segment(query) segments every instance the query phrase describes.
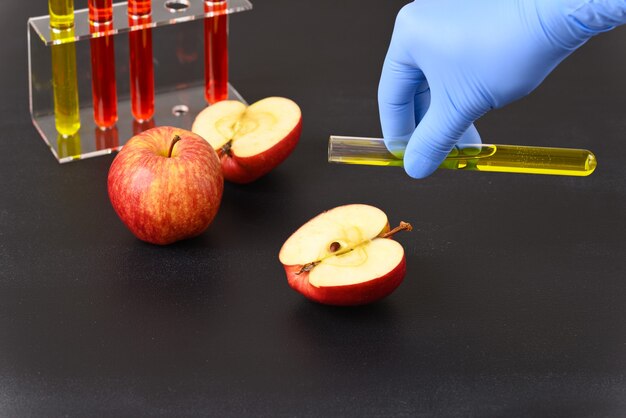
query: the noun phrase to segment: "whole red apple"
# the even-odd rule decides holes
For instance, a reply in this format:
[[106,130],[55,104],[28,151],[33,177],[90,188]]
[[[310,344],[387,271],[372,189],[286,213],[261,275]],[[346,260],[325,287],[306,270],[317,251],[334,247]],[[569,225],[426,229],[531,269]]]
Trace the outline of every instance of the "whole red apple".
[[311,300],[324,304],[345,306],[366,304],[382,299],[394,291],[401,284],[406,272],[406,261],[403,247],[390,237],[402,230],[412,230],[411,225],[403,222],[396,228],[390,231],[386,213],[372,206],[360,204],[353,204],[338,207],[318,215],[298,229],[284,244],[280,251],[279,258],[285,269],[289,285],[295,290]]
[[223,192],[224,182],[219,159],[215,151],[204,139],[189,131],[171,127],[158,127],[144,132],[129,140],[113,161],[108,174],[108,191],[111,203],[121,220],[137,238],[154,244],[165,245],[201,234],[211,223],[218,212]]
[[285,160],[295,148],[300,137],[302,129],[302,117],[300,107],[292,100],[281,97],[269,97],[248,106],[238,101],[228,100],[215,103],[204,110],[198,115],[191,130],[208,141],[219,154],[225,179],[232,182],[242,184],[249,183],[265,175]]

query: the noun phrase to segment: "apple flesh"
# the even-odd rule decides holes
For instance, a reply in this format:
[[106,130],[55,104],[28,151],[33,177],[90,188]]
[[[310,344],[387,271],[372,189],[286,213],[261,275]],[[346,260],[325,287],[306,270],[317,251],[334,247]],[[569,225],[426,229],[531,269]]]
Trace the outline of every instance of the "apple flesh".
[[218,157],[213,149],[204,139],[189,131],[170,127],[158,127],[144,132],[129,140],[113,161],[108,174],[108,193],[113,207],[122,221],[138,239],[154,244],[163,245],[199,235],[208,228],[218,212],[223,192],[224,182]]
[[204,138],[219,154],[225,179],[232,182],[242,184],[249,183],[265,175],[285,160],[293,151],[300,137],[302,128],[302,117],[300,109],[292,100],[280,97],[269,97],[248,106],[238,101],[229,100],[218,102],[208,107],[198,115],[192,127],[192,131]]
[[289,286],[311,300],[324,304],[345,306],[366,304],[382,299],[394,291],[401,284],[406,272],[406,261],[403,247],[390,237],[400,230],[411,230],[411,226],[405,222],[390,232],[386,214],[379,209],[369,205],[353,204],[338,207],[317,216],[298,229],[284,244],[280,251],[279,258],[285,269]]

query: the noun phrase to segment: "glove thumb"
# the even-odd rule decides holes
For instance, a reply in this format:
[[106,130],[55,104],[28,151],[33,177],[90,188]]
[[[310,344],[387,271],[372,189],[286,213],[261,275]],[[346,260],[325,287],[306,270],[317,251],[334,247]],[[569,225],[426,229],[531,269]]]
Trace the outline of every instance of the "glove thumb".
[[[462,116],[450,102],[438,103],[433,102],[413,133],[405,150],[404,161],[404,167],[408,175],[417,179],[425,178],[434,172],[441,164],[466,131],[472,124],[472,120]],[[478,137],[473,129],[474,136]]]

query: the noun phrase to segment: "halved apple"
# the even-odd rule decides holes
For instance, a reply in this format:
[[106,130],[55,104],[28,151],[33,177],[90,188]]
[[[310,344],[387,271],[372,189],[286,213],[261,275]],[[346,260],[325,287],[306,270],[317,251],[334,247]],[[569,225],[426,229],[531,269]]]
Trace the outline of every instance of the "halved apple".
[[218,102],[208,107],[199,114],[193,124],[192,131],[206,139],[219,154],[225,179],[233,182],[242,184],[251,182],[266,174],[285,160],[294,149],[299,139],[302,128],[302,118],[300,109],[296,103],[289,99],[280,97],[271,97],[259,101],[249,106],[237,101],[230,100]]
[[406,261],[403,247],[391,238],[398,231],[412,229],[410,224],[401,222],[400,226],[390,231],[386,214],[378,208],[362,204],[353,204],[338,207],[323,213],[310,220],[289,237],[280,250],[279,258],[285,269],[289,285],[307,298],[320,303],[334,305],[360,305],[370,303],[387,296],[397,288],[404,278],[406,271]]

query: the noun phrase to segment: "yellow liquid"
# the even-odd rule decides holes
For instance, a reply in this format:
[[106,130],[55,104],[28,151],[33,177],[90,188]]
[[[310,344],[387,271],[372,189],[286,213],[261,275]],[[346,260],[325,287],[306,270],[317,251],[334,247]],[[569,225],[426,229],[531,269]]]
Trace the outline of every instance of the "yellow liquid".
[[349,156],[335,157],[329,162],[344,164],[358,165],[381,166],[386,166],[403,167],[403,161],[394,157],[391,153],[388,158],[380,157],[368,157]]
[[484,145],[480,148],[472,147],[461,149],[456,148],[448,157],[440,167],[444,168],[477,171],[499,172],[577,176],[587,176],[593,173],[597,165],[595,155],[589,151],[576,149],[533,147],[509,145]]
[[[52,66],[52,77],[54,101],[55,123],[58,133],[64,136],[73,136],[80,128],[80,120],[76,65],[76,52],[74,42],[67,42],[51,46]],[[61,30],[51,29],[52,41],[58,41],[74,37],[74,28]]]
[[[439,168],[470,171],[479,171],[576,176],[587,176],[593,173],[597,165],[596,157],[592,152],[580,149],[552,148],[506,145],[495,145],[484,144],[480,145],[468,146],[463,148],[455,147]],[[381,141],[368,143],[360,139],[352,144],[345,141],[340,156],[338,152],[329,157],[329,161],[338,163],[379,166],[390,166],[403,167],[403,160],[388,152]]]
[[49,0],[50,27],[56,29],[67,29],[74,26],[74,0]]

